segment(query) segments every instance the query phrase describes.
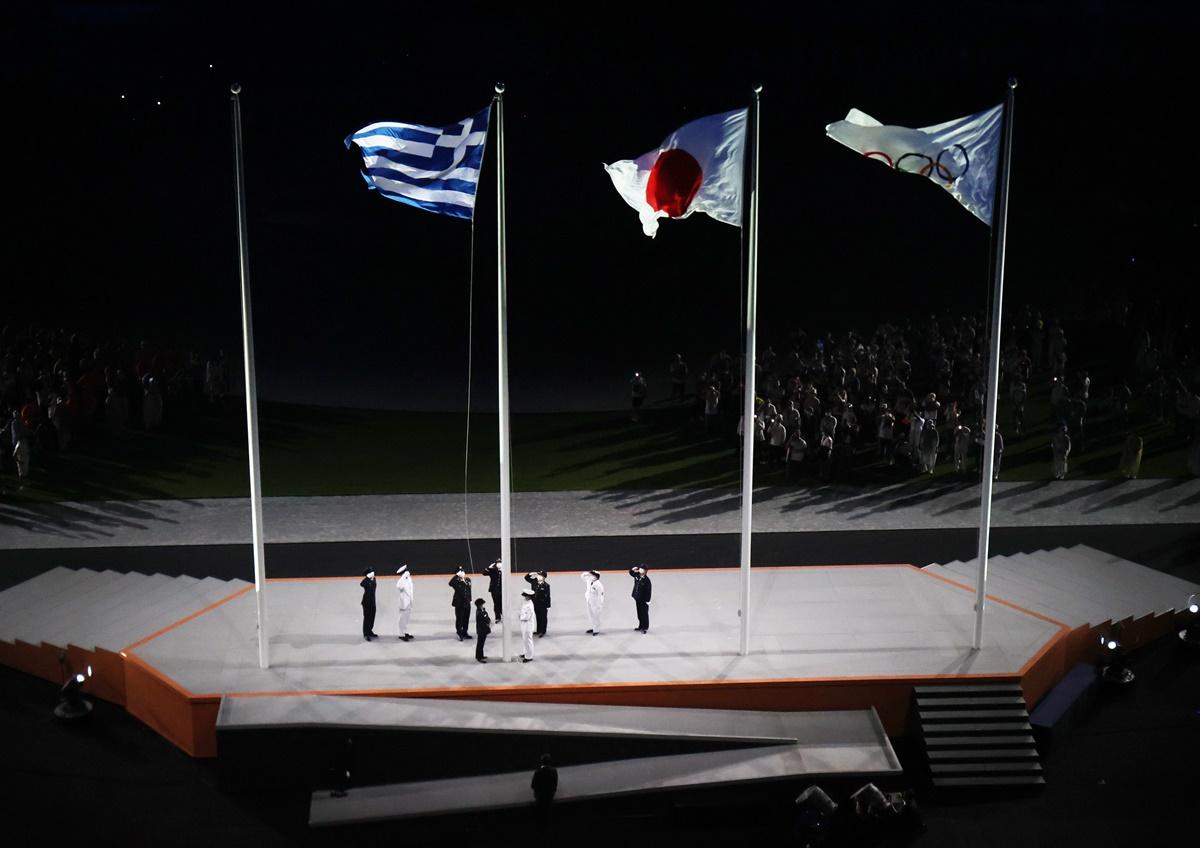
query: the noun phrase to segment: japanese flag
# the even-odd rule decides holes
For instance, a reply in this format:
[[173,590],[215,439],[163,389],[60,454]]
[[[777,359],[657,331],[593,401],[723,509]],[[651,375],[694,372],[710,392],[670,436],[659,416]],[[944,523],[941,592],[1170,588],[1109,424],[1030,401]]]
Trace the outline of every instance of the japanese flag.
[[621,160],[605,167],[617,190],[627,203],[637,211],[645,234],[654,238],[661,218],[686,218],[694,212],[703,212],[719,221],[736,226],[741,225],[744,150],[748,109],[707,116],[690,122],[669,135],[657,148],[633,160]]

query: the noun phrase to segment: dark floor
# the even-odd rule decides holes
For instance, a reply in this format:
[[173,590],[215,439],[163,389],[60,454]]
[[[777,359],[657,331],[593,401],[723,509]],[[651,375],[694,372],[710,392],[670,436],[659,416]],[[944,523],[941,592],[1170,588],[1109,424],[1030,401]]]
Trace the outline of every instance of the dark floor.
[[[81,843],[135,845],[235,845],[342,844],[384,841],[407,845],[617,845],[631,837],[667,844],[792,844],[789,803],[780,796],[666,806],[648,799],[614,808],[558,808],[542,840],[528,811],[454,819],[425,826],[394,823],[351,832],[310,833],[306,826],[308,795],[300,791],[230,790],[222,785],[215,762],[189,758],[119,708],[99,701],[87,727],[60,726],[51,716],[56,686],[5,668],[0,671],[6,843],[19,847],[77,827]],[[1130,658],[1138,677],[1130,691],[1103,697],[1068,735],[1058,739],[1044,762],[1047,786],[1041,795],[953,804],[924,802],[925,834],[895,843],[923,846],[1141,846],[1189,844],[1194,835],[1200,741],[1200,655],[1185,652],[1172,636]]]

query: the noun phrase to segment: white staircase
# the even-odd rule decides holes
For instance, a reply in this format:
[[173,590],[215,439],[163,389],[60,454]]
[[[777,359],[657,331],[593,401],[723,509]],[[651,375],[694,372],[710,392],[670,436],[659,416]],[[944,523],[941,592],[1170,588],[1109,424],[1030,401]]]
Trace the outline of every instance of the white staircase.
[[[1182,610],[1190,594],[1200,591],[1199,586],[1084,545],[1009,556],[988,557],[987,593],[1073,627]],[[977,560],[928,565],[925,571],[973,586],[977,579]]]
[[115,652],[216,602],[249,585],[246,581],[120,572],[57,567],[0,593],[0,641],[11,643],[46,644],[64,648],[71,645],[91,651],[99,648]]

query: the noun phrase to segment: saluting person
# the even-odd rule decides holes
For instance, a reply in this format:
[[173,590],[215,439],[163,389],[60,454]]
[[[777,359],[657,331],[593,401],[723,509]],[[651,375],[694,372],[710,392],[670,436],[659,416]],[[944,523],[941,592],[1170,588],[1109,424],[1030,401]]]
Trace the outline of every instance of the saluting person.
[[546,571],[528,573],[524,579],[531,585],[533,593],[533,602],[536,620],[535,636],[544,637],[547,629],[548,611],[551,605],[550,586],[548,582],[548,575]]
[[495,620],[498,624],[502,621],[503,607],[502,575],[501,560],[497,559],[484,568],[484,573],[488,575],[489,581],[488,590],[493,601],[493,607],[495,611]]
[[361,602],[363,614],[363,623],[362,627],[364,639],[368,642],[377,637],[373,630],[376,613],[376,602],[375,595],[377,583],[373,569],[368,569],[362,572],[364,577],[360,584],[363,590],[363,594]]
[[456,632],[460,641],[470,637],[468,630],[472,595],[470,578],[465,576],[464,571],[460,568],[448,583],[453,590],[452,605],[455,611],[455,624]]
[[651,581],[646,572],[645,564],[630,569],[630,574],[634,579],[633,589],[631,595],[635,601],[638,620],[638,625],[634,628],[645,634],[649,629],[649,607],[651,599],[652,587]]

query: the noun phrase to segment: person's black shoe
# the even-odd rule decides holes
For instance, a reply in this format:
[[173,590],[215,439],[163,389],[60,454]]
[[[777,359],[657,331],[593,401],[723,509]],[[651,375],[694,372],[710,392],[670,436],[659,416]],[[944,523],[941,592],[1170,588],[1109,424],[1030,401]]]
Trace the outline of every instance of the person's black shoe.
[[594,636],[594,632],[592,629],[588,629],[586,632],[589,634],[593,634]]
[[487,662],[487,658],[485,657],[483,658],[476,658],[478,662],[482,663],[486,663]]
[[465,639],[464,638],[463,634],[459,633],[458,636],[459,641],[463,641]]
[[533,659],[522,656],[522,661],[523,663],[527,663],[533,661],[531,660]]
[[410,634],[405,633],[401,638],[405,641],[411,641],[415,638]]

